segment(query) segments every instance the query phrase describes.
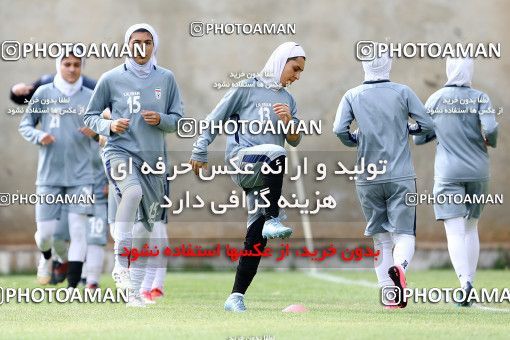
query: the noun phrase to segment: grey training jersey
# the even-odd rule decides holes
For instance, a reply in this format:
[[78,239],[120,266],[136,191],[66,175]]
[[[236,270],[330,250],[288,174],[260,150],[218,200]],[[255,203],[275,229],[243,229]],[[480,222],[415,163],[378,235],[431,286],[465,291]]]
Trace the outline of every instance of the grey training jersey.
[[[270,133],[261,133],[255,134],[251,132],[257,132],[258,128],[270,120],[274,128],[277,129],[277,123],[280,119],[277,114],[273,112],[273,104],[280,103],[289,105],[290,110],[294,123],[298,123],[296,103],[291,94],[283,88],[277,91],[265,88],[263,83],[255,78],[252,78],[241,82],[234,88],[229,90],[205,120],[217,122],[225,122],[229,120],[236,120],[249,121],[258,120],[263,123],[254,127],[251,131],[248,127],[243,131],[239,129],[238,133],[228,135],[225,156],[225,160],[227,161],[236,156],[238,151],[243,148],[264,144],[272,144],[284,147],[286,135],[282,133],[278,134]],[[200,135],[194,145],[191,158],[198,161],[207,162],[207,147],[215,140],[217,129],[212,133],[210,129]],[[295,146],[299,144],[301,138],[301,134],[298,140],[289,144]]]
[[[108,142],[104,149],[104,156],[108,159],[117,154],[123,154],[129,157],[133,157],[146,162],[153,167],[163,152],[165,142],[164,137],[166,132],[173,132],[177,130],[177,122],[184,115],[180,93],[172,72],[156,65],[147,79],[141,79],[137,77],[122,64],[102,75],[97,84],[84,117],[85,124],[98,133],[108,137]],[[102,112],[106,107],[110,108],[112,119],[126,118],[130,119],[130,125],[128,130],[120,134],[111,133],[110,126],[112,121],[101,118]],[[161,120],[158,126],[152,126],[146,123],[140,113],[143,110],[159,112]]]
[[445,87],[432,94],[425,105],[435,124],[435,134],[431,133],[426,136],[415,137],[416,144],[421,144],[429,141],[437,137],[437,141],[435,161],[435,179],[440,181],[455,182],[464,182],[488,180],[490,172],[489,159],[486,146],[484,142],[484,135],[490,146],[496,147],[498,128],[495,116],[489,97],[483,92],[467,87],[454,87]]
[[[92,94],[91,90],[83,87],[71,97],[67,97],[56,88],[52,82],[38,88],[34,94],[25,114],[20,122],[19,129],[20,134],[28,141],[40,146],[36,185],[55,186],[70,186],[87,185],[94,183],[91,160],[91,145],[94,141],[80,132],[79,128],[84,127],[83,114]],[[49,133],[55,137],[55,141],[49,145],[41,146],[40,141],[45,133]],[[63,98],[68,98],[69,102],[65,104]],[[35,128],[39,124],[39,129]]]
[[[357,164],[361,164],[361,158],[364,158],[365,167],[370,163],[374,163],[378,169],[383,168],[379,161],[387,160],[386,172],[371,180],[366,179],[370,174],[366,172],[357,176],[356,184],[360,185],[376,183],[392,182],[415,178],[415,173],[412,161],[408,139],[409,134],[425,134],[433,129],[433,122],[425,112],[424,106],[414,92],[407,86],[387,81],[377,81],[375,82],[367,82],[346,92],[339,105],[335,119],[333,131],[346,146],[358,146],[357,155]],[[350,125],[355,119],[359,129],[358,133],[350,134]],[[413,130],[408,129],[408,122],[410,116],[418,123]]]

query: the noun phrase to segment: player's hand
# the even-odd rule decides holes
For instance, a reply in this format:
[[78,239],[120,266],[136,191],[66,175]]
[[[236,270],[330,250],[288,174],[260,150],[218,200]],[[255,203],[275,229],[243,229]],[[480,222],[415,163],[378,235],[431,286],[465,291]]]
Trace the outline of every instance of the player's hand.
[[43,145],[48,145],[54,142],[55,142],[55,137],[52,135],[48,133],[47,133],[41,138],[40,143]]
[[87,127],[80,127],[79,130],[82,134],[88,137],[93,138],[97,135],[94,131]]
[[29,94],[32,89],[33,91],[33,86],[22,83],[17,83],[19,84],[14,85],[11,90],[17,96],[25,96]]
[[141,114],[146,123],[153,126],[158,125],[160,122],[161,117],[160,117],[159,113],[158,113],[154,111],[147,111],[143,110],[142,112],[141,110]]
[[277,103],[273,105],[273,109],[274,111],[284,123],[286,125],[291,121],[292,117],[291,115],[289,106],[287,104]]
[[130,120],[126,118],[119,118],[121,119],[114,120],[110,126],[111,131],[115,133],[122,133],[126,131],[129,126],[129,122]]
[[106,108],[102,113],[102,114],[103,119],[111,120],[112,119],[110,110],[108,109],[110,108]]
[[105,136],[101,136],[100,134],[99,138],[99,142],[98,140],[100,147],[104,147],[105,146],[107,142],[107,138]]
[[193,172],[197,175],[199,175],[199,169],[204,168],[202,169],[207,170],[207,162],[201,162],[196,160],[190,159],[188,163],[192,165]]
[[108,196],[109,192],[109,187],[107,183],[105,186],[104,184],[102,191],[105,196]]

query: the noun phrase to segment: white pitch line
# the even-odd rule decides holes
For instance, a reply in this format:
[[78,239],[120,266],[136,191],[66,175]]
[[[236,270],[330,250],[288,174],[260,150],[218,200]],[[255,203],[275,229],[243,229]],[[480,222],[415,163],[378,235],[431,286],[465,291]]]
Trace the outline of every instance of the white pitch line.
[[501,308],[489,307],[475,303],[471,306],[473,307],[482,310],[498,312],[506,313],[510,313],[510,309],[505,308]]
[[[307,273],[308,276],[319,279],[325,281],[341,284],[348,285],[353,285],[366,287],[371,288],[378,288],[378,285],[370,281],[362,280],[348,279],[340,276],[323,273],[316,271]],[[489,307],[475,303],[471,306],[480,310],[489,312],[510,313],[510,309],[505,308],[501,308]]]
[[378,288],[377,284],[366,280],[362,280],[348,279],[341,276],[324,273],[317,271],[313,271],[306,274],[312,277],[326,281],[342,284],[349,285],[353,285],[366,287],[371,288]]
[[[309,250],[313,252],[314,248],[313,238],[309,216],[305,214],[301,214],[301,221],[303,226],[303,230],[306,246]],[[306,195],[302,178],[301,175],[296,181],[296,187],[298,200],[303,201],[306,199]],[[290,148],[290,157],[293,167],[297,169],[299,162],[299,156],[296,148]],[[317,269],[314,263],[310,269],[314,273]]]

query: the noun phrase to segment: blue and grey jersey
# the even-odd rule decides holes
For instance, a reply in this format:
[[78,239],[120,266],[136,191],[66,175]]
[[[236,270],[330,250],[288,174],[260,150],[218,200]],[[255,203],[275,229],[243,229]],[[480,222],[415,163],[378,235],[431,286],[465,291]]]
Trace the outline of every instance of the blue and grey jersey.
[[[172,72],[156,65],[148,78],[142,79],[137,77],[130,71],[123,64],[107,72],[101,76],[95,89],[84,117],[85,124],[97,133],[108,137],[108,142],[104,149],[103,156],[109,159],[115,155],[121,154],[138,159],[154,166],[164,149],[165,142],[164,137],[167,132],[176,132],[178,121],[183,115],[183,109],[181,97],[176,81]],[[121,134],[112,133],[110,129],[112,121],[120,118],[130,118],[129,129]],[[140,113],[144,110],[159,112],[161,120],[157,126],[152,126],[146,123]],[[102,119],[101,114],[105,108],[110,108],[112,120]]]
[[425,105],[435,124],[435,133],[430,133],[425,136],[414,137],[415,144],[422,144],[434,140],[437,136],[437,141],[435,161],[435,179],[440,181],[453,182],[467,182],[488,180],[490,176],[490,167],[486,141],[489,146],[496,147],[498,130],[498,125],[496,121],[496,114],[487,95],[480,91],[467,87],[448,86],[441,89],[430,96]]
[[[56,88],[52,82],[39,87],[34,94],[25,114],[20,122],[19,129],[20,134],[28,141],[36,145],[40,145],[36,185],[53,186],[74,186],[91,184],[94,182],[91,160],[91,143],[95,143],[92,139],[81,133],[79,129],[84,126],[83,115],[92,93],[90,89],[83,87],[71,97],[67,97]],[[40,141],[47,132],[55,137],[53,144],[41,145]],[[70,102],[65,103],[66,97]]]
[[[273,104],[281,103],[289,106],[293,123],[298,125],[297,110],[296,102],[290,93],[284,88],[277,90],[266,88],[263,82],[255,78],[251,78],[238,83],[236,87],[228,91],[214,109],[205,119],[206,121],[220,123],[230,120],[243,121],[250,121],[257,120],[261,121],[261,126],[265,126],[264,122],[271,121],[271,125],[280,133],[265,133],[254,134],[258,128],[252,128],[238,129],[237,133],[228,135],[225,156],[225,160],[227,161],[236,156],[238,151],[243,148],[264,144],[272,144],[284,147],[286,136],[282,131],[278,131],[277,126],[280,119],[273,109]],[[194,144],[191,159],[203,162],[208,162],[208,145],[212,143],[217,134],[217,130],[209,129],[200,135]],[[293,146],[297,146],[302,138],[300,133],[298,140],[288,143]]]
[[105,186],[108,186],[108,181],[100,155],[101,149],[98,142],[93,142],[92,144],[91,151],[92,155],[91,155],[93,171],[94,181],[93,187],[93,191],[95,198],[95,204],[107,204],[107,196],[104,192]]
[[[375,183],[393,182],[408,179],[416,178],[412,161],[408,139],[409,134],[425,134],[433,130],[433,123],[430,117],[425,113],[425,109],[421,101],[411,89],[404,85],[385,80],[381,81],[368,82],[349,90],[342,98],[336,114],[333,131],[346,146],[357,147],[357,165],[364,158],[365,165],[372,163],[376,165],[379,170],[383,167],[379,161],[387,161],[385,173],[379,175],[373,180],[366,179],[370,174],[364,173],[357,176],[356,184],[361,185]],[[351,123],[355,120],[359,129],[353,133],[350,132]],[[410,117],[417,123],[410,125],[408,124]]]

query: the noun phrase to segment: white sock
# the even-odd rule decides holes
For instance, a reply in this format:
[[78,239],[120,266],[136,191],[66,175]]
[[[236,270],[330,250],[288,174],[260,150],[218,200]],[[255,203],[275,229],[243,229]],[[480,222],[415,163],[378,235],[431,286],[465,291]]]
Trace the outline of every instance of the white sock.
[[158,268],[155,267],[151,262],[152,258],[151,257],[148,261],[147,267],[146,267],[144,279],[141,287],[143,291],[151,291],[155,276],[156,276],[156,272]]
[[115,222],[115,230],[116,234],[114,240],[115,266],[121,266],[128,269],[129,263],[129,258],[121,256],[125,248],[131,249],[132,245],[132,235],[133,223],[123,222]]
[[468,280],[473,284],[475,277],[476,271],[479,255],[480,249],[480,245],[478,231],[478,219],[467,219],[465,222],[465,242],[467,253],[468,262],[469,268]]
[[152,289],[159,288],[162,292],[164,288],[164,284],[167,272],[167,268],[165,267],[161,267],[156,269],[156,274],[153,282]]
[[68,256],[69,261],[77,261],[82,262],[85,260],[87,248],[86,234],[87,224],[88,222],[86,214],[79,214],[70,212],[68,215],[69,230],[70,238],[70,243],[69,247]]
[[142,196],[142,190],[140,185],[134,185],[127,188],[123,193],[118,206],[115,218],[115,234],[114,241],[115,265],[118,266],[128,267],[128,258],[120,256],[123,252],[125,247],[131,250],[132,244],[133,232],[136,215]]
[[[155,257],[150,257],[147,261],[147,265],[145,269],[145,273],[143,281],[141,286],[143,291],[150,291],[152,287],[153,282],[156,275],[156,271],[157,269],[160,256]],[[154,249],[155,244],[156,246],[157,244],[159,249],[158,240],[158,232],[156,222],[153,227],[153,231],[150,233],[150,237],[149,244],[151,250]]]
[[37,246],[40,251],[47,251],[51,249],[53,244],[53,236],[54,232],[57,227],[58,222],[57,218],[52,220],[36,222],[37,230],[34,236]]
[[104,246],[96,245],[88,245],[87,250],[86,273],[87,273],[86,278],[87,284],[99,284],[99,279],[103,269],[104,257],[105,252],[104,250]]
[[[132,287],[136,292],[140,291],[141,286],[144,278],[147,265],[147,257],[140,257],[135,261],[130,263],[130,268],[129,268]],[[150,238],[150,234],[141,222],[136,222],[133,227],[133,235],[132,248],[141,251],[146,243],[149,243]]]
[[62,263],[68,261],[68,241],[61,239],[54,239],[53,242],[53,248],[55,252],[55,255],[57,255],[59,259]]
[[379,251],[379,255],[374,258],[374,265],[378,281],[379,286],[382,287],[389,286],[394,284],[389,276],[388,271],[390,267],[394,265],[393,255],[392,251],[393,247],[393,241],[390,233],[386,232],[384,233],[378,233],[373,235],[374,245],[374,251]]
[[469,269],[468,256],[465,239],[465,219],[462,217],[453,218],[444,220],[445,229],[446,233],[449,253],[451,261],[462,288],[468,280],[470,271]]
[[[164,256],[160,256],[160,259],[158,267],[156,270],[156,272],[153,283],[151,288],[153,289],[157,288],[163,290],[165,278],[166,278],[167,269],[168,257]],[[161,252],[163,252],[165,247],[169,245],[168,240],[167,228],[163,221],[160,221],[155,224],[155,228],[157,226],[159,242],[158,246]]]
[[393,240],[394,246],[393,255],[394,261],[394,265],[400,265],[405,272],[410,264],[414,254],[415,248],[415,236],[406,234],[399,234],[391,233]]

